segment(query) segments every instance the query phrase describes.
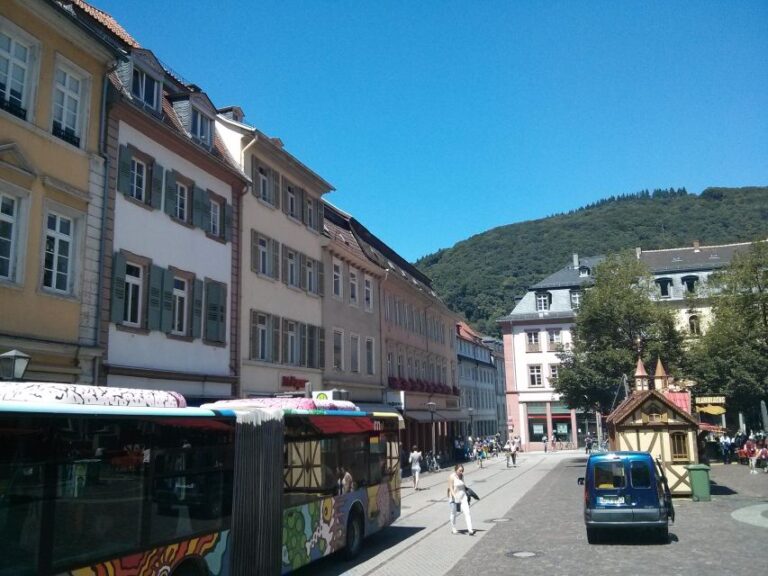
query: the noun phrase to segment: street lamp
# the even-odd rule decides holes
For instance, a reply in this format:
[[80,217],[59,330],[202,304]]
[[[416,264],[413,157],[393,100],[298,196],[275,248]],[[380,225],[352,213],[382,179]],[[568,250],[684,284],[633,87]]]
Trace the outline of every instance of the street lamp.
[[432,448],[433,456],[436,457],[436,448],[435,435],[434,420],[434,416],[436,408],[436,403],[432,401],[426,402],[426,406],[430,413],[431,417],[431,422],[432,444]]
[[0,380],[15,381],[21,380],[27,368],[30,358],[30,356],[15,349],[0,355]]

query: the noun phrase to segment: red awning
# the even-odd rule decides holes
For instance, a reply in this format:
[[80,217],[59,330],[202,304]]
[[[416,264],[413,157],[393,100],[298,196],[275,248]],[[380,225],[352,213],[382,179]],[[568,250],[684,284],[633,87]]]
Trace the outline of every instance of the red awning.
[[370,417],[346,416],[309,416],[309,422],[320,432],[324,434],[353,434],[373,431],[373,421]]
[[709,432],[715,432],[719,433],[725,431],[723,427],[707,423],[699,423],[698,427],[701,430]]

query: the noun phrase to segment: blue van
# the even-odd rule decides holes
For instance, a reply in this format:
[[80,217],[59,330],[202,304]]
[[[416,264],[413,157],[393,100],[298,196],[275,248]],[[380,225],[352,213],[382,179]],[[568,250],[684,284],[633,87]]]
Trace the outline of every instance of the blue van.
[[667,542],[669,521],[674,521],[674,511],[667,479],[659,462],[654,461],[650,453],[622,451],[592,454],[586,463],[586,476],[578,479],[578,483],[584,486],[584,516],[588,542],[593,544],[599,541],[601,533],[608,528],[649,529],[655,532],[660,542]]

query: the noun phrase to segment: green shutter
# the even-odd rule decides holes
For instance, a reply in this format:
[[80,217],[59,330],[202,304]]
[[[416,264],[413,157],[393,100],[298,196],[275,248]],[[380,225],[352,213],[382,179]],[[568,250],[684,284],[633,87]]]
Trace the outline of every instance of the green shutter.
[[269,178],[270,200],[273,205],[277,208],[280,208],[280,201],[281,197],[280,188],[280,173],[274,170],[269,170]]
[[201,228],[204,232],[209,233],[211,232],[211,200],[207,192],[204,192],[205,195],[202,202],[203,213],[202,215]]
[[282,247],[282,280],[287,286],[288,280],[288,260],[287,256],[289,249],[284,244]]
[[296,190],[297,212],[296,216],[302,223],[306,224],[305,209],[305,191],[301,188],[297,188]]
[[119,252],[114,254],[112,265],[112,285],[110,321],[114,323],[121,323],[124,319],[125,293],[125,281],[126,259],[124,255]]
[[159,209],[161,208],[163,192],[163,176],[164,170],[162,166],[155,162],[152,167],[152,186],[150,194],[150,204],[155,209]]
[[162,308],[163,268],[152,264],[150,269],[149,288],[147,312],[147,328],[150,330],[160,330],[161,324]]
[[224,233],[223,235],[226,242],[231,242],[233,238],[233,207],[230,203],[225,203],[224,208]]
[[288,191],[289,188],[292,188],[291,184],[283,177],[281,184],[282,197],[281,195],[282,203],[282,211],[287,215],[289,214]]
[[298,260],[299,274],[299,287],[304,290],[308,289],[307,288],[306,278],[307,256],[300,252]]
[[324,226],[324,205],[322,200],[319,197],[316,203],[315,203],[317,214],[316,213],[315,226],[317,231],[322,233]]
[[299,323],[299,362],[300,366],[307,366],[307,325],[303,323]]
[[222,283],[219,286],[219,298],[218,331],[217,342],[226,343],[226,332],[227,324],[226,320],[227,316],[227,285]]
[[130,149],[125,145],[120,145],[119,148],[118,169],[117,180],[117,190],[124,194],[130,194],[131,166],[132,155]]
[[258,241],[259,235],[255,230],[251,229],[251,240],[250,244],[251,256],[251,271],[258,273],[259,271],[259,260]]
[[271,330],[271,345],[272,343],[271,352],[271,361],[275,363],[280,363],[280,327],[281,317],[274,315],[270,316]]
[[176,198],[177,191],[176,182],[176,173],[171,170],[166,171],[165,194],[164,212],[172,216],[175,214]]
[[195,227],[203,228],[203,221],[205,205],[208,201],[206,192],[202,189],[195,186],[193,189],[192,216],[192,222]]
[[253,360],[257,358],[259,349],[258,334],[258,312],[252,309],[250,311],[250,319],[249,332],[250,336],[249,341],[249,359]]
[[307,367],[312,368],[317,368],[317,327],[313,325],[307,325]]
[[[173,301],[174,275],[171,270],[165,269],[163,272],[162,299],[162,310],[160,331],[170,333],[173,326]],[[188,286],[186,299],[189,297],[189,288]],[[187,326],[187,333],[189,332]],[[186,318],[185,323],[186,326]]]
[[192,334],[193,338],[200,338],[202,333],[203,298],[204,284],[202,280],[196,279],[194,282],[193,296],[192,301]]
[[325,368],[325,329],[321,327],[318,327],[318,368],[323,369]]
[[289,356],[288,351],[288,320],[283,317],[282,324],[282,363],[287,365]]
[[276,279],[276,280],[280,278],[279,270],[280,266],[280,243],[275,239],[269,241],[271,244],[272,251],[271,252],[272,257],[271,262],[271,267],[270,274],[272,278]]
[[205,286],[205,305],[204,338],[208,341],[216,341],[218,337],[219,293],[219,288],[218,283],[211,281],[206,281]]
[[317,281],[317,291],[318,295],[323,296],[324,294],[324,266],[323,262],[319,261],[317,263],[318,272],[317,273],[318,280]]

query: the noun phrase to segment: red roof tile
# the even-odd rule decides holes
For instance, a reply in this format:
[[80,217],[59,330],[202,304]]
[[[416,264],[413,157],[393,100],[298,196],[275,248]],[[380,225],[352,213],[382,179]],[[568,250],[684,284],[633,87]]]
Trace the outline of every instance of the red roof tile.
[[667,399],[669,400],[678,407],[686,411],[687,413],[691,414],[691,398],[689,392],[681,392],[665,391],[663,392]]
[[124,43],[132,47],[140,47],[139,43],[112,17],[104,11],[98,9],[82,0],[70,0],[75,7],[81,10],[120,39]]

